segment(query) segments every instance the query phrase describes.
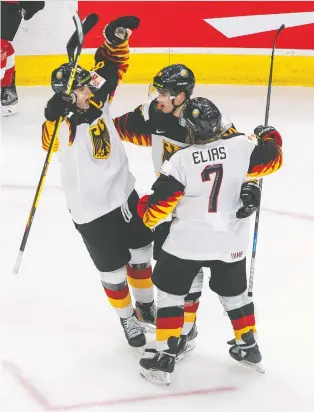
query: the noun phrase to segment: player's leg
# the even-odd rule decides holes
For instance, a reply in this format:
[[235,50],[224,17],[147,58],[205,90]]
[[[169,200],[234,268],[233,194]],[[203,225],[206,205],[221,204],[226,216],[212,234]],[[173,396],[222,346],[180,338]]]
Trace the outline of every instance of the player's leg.
[[219,261],[214,261],[210,263],[211,271],[211,278],[209,284],[211,289],[219,295],[220,300],[230,319],[234,331],[235,339],[235,344],[231,347],[229,352],[232,358],[260,372],[264,372],[261,362],[262,358],[256,340],[256,329],[254,311],[254,305],[252,299],[247,296],[246,258],[240,261],[232,263],[227,263]]
[[137,319],[132,305],[131,298],[127,281],[127,270],[126,265],[131,256],[125,241],[125,223],[122,216],[120,208],[118,208],[108,214],[101,217],[89,223],[75,225],[82,237],[92,259],[96,267],[99,271],[102,285],[111,305],[115,310],[120,319],[120,321],[129,344],[134,347],[140,347],[145,345],[146,339],[142,329]]
[[181,336],[178,344],[177,361],[183,359],[184,355],[189,352],[195,348],[195,341],[198,334],[196,320],[196,315],[199,305],[199,300],[202,293],[204,273],[202,267],[195,278],[189,292],[185,297],[184,302],[184,324],[181,332]]
[[123,214],[126,225],[126,242],[130,252],[131,258],[127,265],[128,282],[131,287],[135,301],[136,313],[139,320],[146,325],[155,325],[156,314],[156,310],[154,302],[154,290],[151,278],[152,274],[152,267],[151,265],[153,250],[152,242],[153,238],[153,233],[143,223],[137,213],[138,194],[134,190],[128,200],[127,204],[123,205]]
[[18,104],[17,106],[18,98],[15,85],[15,54],[14,49],[11,43],[13,40],[20,25],[22,17],[18,2],[14,3],[1,1],[1,112],[3,116],[9,116],[17,112]]
[[174,370],[179,341],[184,321],[184,298],[190,289],[194,279],[199,271],[201,264],[198,262],[180,259],[162,250],[153,272],[152,279],[154,284],[157,288],[157,308],[156,331],[156,349],[157,353],[151,358],[144,358],[140,360],[141,370],[141,375],[154,383],[165,385],[170,384],[170,375]]
[[128,282],[132,289],[132,292],[135,299],[135,308],[136,314],[140,322],[143,322],[147,326],[154,326],[150,329],[154,329],[156,320],[156,307],[154,303],[154,290],[151,278],[152,272],[151,260],[152,256],[152,245],[148,244],[147,246],[137,249],[130,249],[131,259],[128,264],[127,267]]
[[[195,348],[195,340],[197,336],[196,314],[199,306],[199,300],[202,292],[203,282],[203,271],[201,267],[200,271],[194,280],[191,289],[185,298],[184,309],[184,325],[182,329],[178,349],[177,360],[181,360],[186,354]],[[157,261],[165,241],[170,231],[171,221],[165,222],[155,228],[154,235],[154,243],[153,258]]]
[[1,1],[1,39],[11,41],[13,41],[21,22],[22,16],[18,2],[13,2]]
[[10,41],[5,40],[1,40],[1,112],[2,116],[9,116],[13,114],[17,113],[17,108],[18,98],[15,83],[15,54],[14,49]]

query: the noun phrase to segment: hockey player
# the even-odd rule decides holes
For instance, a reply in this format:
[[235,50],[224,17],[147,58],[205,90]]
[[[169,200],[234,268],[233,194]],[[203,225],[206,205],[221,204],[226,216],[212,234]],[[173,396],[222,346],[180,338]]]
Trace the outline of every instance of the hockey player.
[[43,1],[1,1],[1,112],[2,116],[8,116],[17,113],[17,108],[18,98],[15,83],[15,54],[12,42],[20,25],[22,19],[27,20],[31,19],[36,13],[44,8],[45,2]]
[[[195,77],[193,71],[183,64],[172,64],[160,70],[154,78],[152,83],[149,87],[149,95],[153,100],[143,103],[134,110],[114,119],[115,125],[121,137],[124,141],[143,146],[152,146],[152,155],[156,176],[160,170],[163,161],[168,160],[173,152],[181,148],[188,146],[186,142],[186,129],[179,124],[179,117],[185,102],[190,99],[195,87]],[[197,330],[195,322],[203,284],[203,269],[195,278],[184,304],[184,323],[178,348],[178,360],[195,347],[195,339],[197,335]],[[161,247],[168,235],[171,224],[170,220],[157,226],[154,231],[154,259],[157,260]],[[223,116],[221,128],[224,138],[236,132],[235,126]],[[256,209],[243,208],[240,213],[245,217],[251,215]],[[248,183],[249,186],[243,186],[242,192],[244,193],[252,183]]]
[[138,312],[143,320],[155,324],[155,313],[153,287],[151,279],[152,235],[149,229],[145,227],[135,211],[139,196],[134,189],[134,178],[129,169],[126,153],[112,120],[109,109],[109,105],[119,81],[127,70],[129,57],[128,40],[129,33],[139,25],[139,19],[132,16],[126,16],[109,23],[104,30],[105,42],[96,50],[94,71],[90,72],[78,66],[71,95],[65,94],[73,66],[68,63],[62,65],[52,72],[52,88],[56,94],[48,101],[45,111],[46,120],[43,125],[42,144],[46,151],[49,147],[56,120],[62,115],[63,119],[54,149],[57,153],[61,166],[62,187],[65,193],[68,207],[76,228],[80,234],[97,269],[99,270],[102,284],[112,306],[116,309],[129,344],[134,347],[144,346],[146,342],[142,326],[135,315],[130,296],[128,284],[132,286]]
[[[253,302],[245,292],[247,288],[246,271],[246,255],[249,233],[249,219],[242,219],[238,211],[244,206],[238,195],[247,177],[260,177],[274,172],[279,169],[282,163],[281,136],[273,127],[258,126],[254,131],[255,135],[247,136],[238,132],[223,137],[221,125],[221,114],[217,107],[208,99],[199,97],[190,100],[186,103],[180,116],[180,124],[186,128],[188,147],[174,153],[162,166],[160,175],[152,188],[154,193],[141,199],[138,206],[139,213],[147,227],[153,228],[175,209],[175,216],[172,222],[169,235],[164,244],[154,270],[152,279],[158,290],[156,330],[156,342],[157,354],[152,358],[143,358],[140,362],[142,376],[155,383],[166,385],[170,383],[170,375],[174,370],[177,347],[183,323],[183,313],[184,297],[189,291],[193,280],[201,267],[211,267],[210,288],[217,293],[231,321],[234,331],[236,343],[230,349],[230,354],[234,359],[262,372],[261,356],[255,337],[256,333]],[[259,197],[261,192],[251,182],[250,198]]]

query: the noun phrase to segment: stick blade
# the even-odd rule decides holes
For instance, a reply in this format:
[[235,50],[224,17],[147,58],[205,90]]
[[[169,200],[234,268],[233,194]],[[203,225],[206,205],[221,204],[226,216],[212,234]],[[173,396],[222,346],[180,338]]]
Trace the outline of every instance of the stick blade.
[[66,48],[70,63],[74,63],[74,56],[75,50],[78,46],[83,44],[83,40],[85,35],[98,23],[99,17],[97,14],[93,13],[89,15],[81,22],[77,13],[73,14],[73,18],[76,28],[78,28],[72,35],[67,44]]

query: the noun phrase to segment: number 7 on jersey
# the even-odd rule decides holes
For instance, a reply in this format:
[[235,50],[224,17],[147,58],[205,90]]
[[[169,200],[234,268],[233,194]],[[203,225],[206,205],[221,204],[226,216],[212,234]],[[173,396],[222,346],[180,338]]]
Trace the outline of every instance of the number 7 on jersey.
[[207,165],[203,170],[201,174],[202,182],[207,182],[212,180],[212,179],[211,175],[215,174],[215,178],[214,179],[209,197],[208,209],[208,213],[216,213],[217,211],[218,198],[222,181],[223,175],[223,168],[222,164],[218,164],[214,165]]

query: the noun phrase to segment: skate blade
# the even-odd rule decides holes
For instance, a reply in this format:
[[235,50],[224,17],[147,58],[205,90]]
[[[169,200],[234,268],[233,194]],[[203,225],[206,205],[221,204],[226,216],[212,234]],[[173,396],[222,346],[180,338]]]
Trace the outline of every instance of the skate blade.
[[156,328],[155,325],[150,324],[148,323],[140,322],[144,327],[144,332],[147,333],[154,333],[156,332]]
[[141,347],[134,348],[135,350],[135,352],[139,353],[143,356],[145,356],[145,345]]
[[180,353],[176,358],[176,362],[178,362],[182,360],[185,356],[186,354],[195,349],[196,345],[195,340],[195,338],[187,343],[187,346],[184,352]]
[[156,331],[156,326],[145,321],[138,317],[137,318],[137,322],[139,326],[144,333],[155,333]]
[[166,372],[162,371],[156,371],[148,370],[144,368],[140,368],[140,375],[146,380],[154,384],[162,386],[169,386],[170,384],[170,374]]
[[149,359],[154,357],[157,353],[157,350],[154,348],[145,348],[144,354],[144,358],[149,358]]
[[261,362],[260,362],[256,364],[249,362],[245,360],[241,360],[243,361],[237,361],[240,363],[245,366],[262,374],[265,374],[266,372],[266,371]]

